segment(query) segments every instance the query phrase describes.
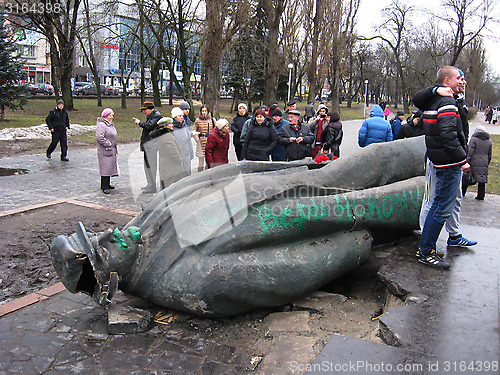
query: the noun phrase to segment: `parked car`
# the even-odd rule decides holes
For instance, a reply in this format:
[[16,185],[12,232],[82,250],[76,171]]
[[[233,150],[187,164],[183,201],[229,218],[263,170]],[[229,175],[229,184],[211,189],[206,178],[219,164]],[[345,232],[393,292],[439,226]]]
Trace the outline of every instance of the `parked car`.
[[[75,88],[74,93],[76,96],[93,95],[97,95],[97,89],[95,83],[90,83],[85,86],[77,88]],[[101,94],[105,96],[108,95],[118,95],[117,92],[108,86],[103,84],[100,84]]]
[[75,91],[80,88],[88,85],[92,83],[90,82],[74,82],[74,87],[73,91]]
[[54,93],[54,89],[52,85],[48,84],[40,83],[38,83],[34,85],[36,88],[38,94],[49,95],[53,95]]

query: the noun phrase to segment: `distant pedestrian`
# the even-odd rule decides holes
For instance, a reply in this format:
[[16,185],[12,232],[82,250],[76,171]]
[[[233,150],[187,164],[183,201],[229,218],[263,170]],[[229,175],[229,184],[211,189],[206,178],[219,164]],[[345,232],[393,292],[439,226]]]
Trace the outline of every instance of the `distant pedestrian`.
[[386,106],[384,110],[385,121],[386,119],[387,121],[389,114],[390,116],[390,111],[389,106]]
[[390,122],[394,141],[397,138],[402,125],[402,122],[404,118],[404,114],[405,114],[403,110],[398,110],[396,115]]
[[69,118],[68,114],[64,109],[65,104],[63,100],[59,99],[56,104],[55,108],[49,112],[49,114],[46,119],[46,123],[48,127],[51,132],[52,140],[46,151],[46,157],[50,159],[52,153],[55,149],[58,143],[60,143],[61,153],[61,161],[70,161],[67,157],[68,146],[67,145],[67,132],[70,128]]
[[96,131],[97,151],[101,181],[101,188],[104,194],[109,194],[110,190],[115,188],[110,183],[110,178],[118,175],[117,156],[118,152],[117,147],[117,131],[113,124],[114,113],[111,108],[105,108],[97,120]]
[[301,160],[311,155],[311,146],[314,141],[314,136],[309,127],[309,126],[299,123],[300,112],[297,110],[291,110],[288,114],[290,123],[283,126],[279,135],[279,143],[285,146],[285,156],[287,161]]
[[230,125],[231,129],[233,133],[233,143],[235,150],[236,155],[238,160],[242,160],[241,151],[242,153],[242,143],[240,139],[242,130],[244,124],[250,117],[247,111],[247,105],[244,103],[240,103],[238,106],[238,113],[233,119]]
[[379,143],[391,141],[393,140],[392,131],[391,127],[388,121],[384,120],[384,114],[381,106],[375,105],[370,112],[370,118],[368,118],[363,122],[361,127],[358,133],[358,143],[360,147],[365,147],[373,143]]
[[135,117],[133,117],[134,122],[142,128],[142,132],[140,144],[140,148],[144,153],[144,167],[147,185],[141,189],[146,193],[156,193],[156,181],[157,167],[158,151],[156,146],[156,142],[152,141],[150,134],[157,126],[158,121],[163,117],[161,113],[156,110],[153,102],[144,102],[140,109],[146,116],[146,121],[141,121]]
[[[472,136],[468,146],[468,150],[467,161],[470,165],[470,172],[478,184],[476,200],[484,200],[485,196],[485,186],[488,181],[488,168],[492,158],[492,142],[490,138],[490,135],[483,126],[477,126],[475,131]],[[462,186],[463,197],[465,195],[468,186]]]
[[185,121],[184,111],[178,107],[173,107],[171,111],[171,115],[173,119],[174,132],[172,133],[177,140],[182,150],[182,155],[183,167],[185,176],[191,175],[191,160],[193,159],[194,155],[191,139],[193,135],[191,128]]
[[491,124],[492,119],[493,115],[493,109],[489,106],[488,105],[485,111],[485,121]]
[[217,120],[215,129],[209,134],[205,150],[205,154],[208,168],[212,168],[216,166],[228,163],[228,153],[230,140],[229,129],[229,123],[226,119],[221,119]]
[[304,121],[307,122],[313,117],[314,117],[315,112],[315,108],[313,103],[311,100],[305,107],[305,112]]
[[492,123],[495,124],[497,123],[498,117],[498,111],[499,113],[498,107],[494,107],[496,108],[493,108],[492,117]]
[[250,121],[245,139],[244,141],[242,154],[243,160],[269,161],[269,156],[276,145],[278,140],[278,136],[275,128],[270,118],[266,116],[266,111],[261,108],[255,111],[255,116]]
[[198,168],[198,172],[204,171],[205,157],[205,149],[207,142],[208,137],[211,132],[215,129],[215,120],[212,116],[210,111],[207,105],[202,105],[199,116],[195,121],[194,125],[195,137],[198,137],[197,141],[197,145],[195,153],[199,160]]
[[157,128],[150,133],[151,138],[155,141],[158,150],[159,158],[160,189],[164,189],[185,176],[182,160],[182,149],[173,134],[173,119],[170,117],[164,117],[158,121]]

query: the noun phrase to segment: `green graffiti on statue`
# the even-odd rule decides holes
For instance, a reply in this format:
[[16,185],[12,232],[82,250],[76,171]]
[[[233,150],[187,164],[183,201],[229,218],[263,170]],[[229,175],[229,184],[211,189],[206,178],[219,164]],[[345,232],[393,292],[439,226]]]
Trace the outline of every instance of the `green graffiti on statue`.
[[309,198],[311,203],[306,205],[307,201],[291,202],[288,206],[267,204],[261,204],[252,208],[259,220],[260,226],[264,235],[273,230],[294,230],[293,234],[299,234],[306,228],[307,224],[316,222],[323,218],[328,217],[332,222],[349,225],[353,224],[358,220],[367,220],[374,223],[383,221],[387,221],[418,222],[421,199],[421,189],[417,186],[416,189],[380,196],[364,197],[358,200],[353,198],[354,194],[340,194],[328,197]]
[[295,228],[297,234],[302,232],[307,222],[315,222],[328,215],[328,211],[327,207],[318,205],[311,197],[311,205],[300,203],[296,203],[293,209],[289,207],[279,208],[280,214],[278,215],[273,214],[273,208],[266,206],[263,204],[256,206],[252,209],[257,211],[257,215],[260,221],[263,233],[266,234],[272,229],[276,227],[285,228]]

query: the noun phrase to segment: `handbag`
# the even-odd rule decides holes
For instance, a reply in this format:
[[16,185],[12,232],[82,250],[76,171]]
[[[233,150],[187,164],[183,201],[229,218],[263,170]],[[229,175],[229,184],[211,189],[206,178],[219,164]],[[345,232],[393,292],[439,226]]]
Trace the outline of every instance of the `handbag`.
[[476,184],[477,182],[470,171],[467,172],[462,175],[462,185],[467,186],[471,186]]

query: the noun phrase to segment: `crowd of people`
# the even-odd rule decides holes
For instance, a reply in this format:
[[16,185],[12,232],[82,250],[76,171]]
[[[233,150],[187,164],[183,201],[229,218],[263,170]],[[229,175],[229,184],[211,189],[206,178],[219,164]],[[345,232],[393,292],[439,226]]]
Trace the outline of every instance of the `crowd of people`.
[[[202,105],[198,116],[192,126],[189,117],[191,106],[185,101],[171,109],[170,117],[165,117],[156,109],[153,102],[144,102],[139,110],[146,116],[143,120],[133,117],[134,123],[141,128],[140,149],[143,153],[144,170],[147,184],[141,190],[146,194],[157,193],[157,173],[160,179],[159,184],[161,190],[182,178],[191,174],[191,162],[194,157],[198,157],[198,172],[224,164],[229,162],[228,152],[231,132],[237,160],[268,161],[282,162],[300,160],[320,154],[330,155],[329,160],[340,157],[340,146],[343,135],[340,117],[338,111],[329,112],[327,107],[322,104],[314,112],[314,105],[310,102],[304,118],[310,120],[303,122],[302,114],[297,110],[296,101],[288,101],[286,110],[282,112],[277,103],[267,106],[257,106],[250,116],[246,103],[238,104],[238,112],[231,122],[222,118],[216,121],[208,105]],[[113,124],[114,112],[111,108],[105,108],[97,120],[96,131],[97,152],[101,179],[101,188],[104,194],[109,194],[113,187],[110,182],[111,177],[118,176],[117,150],[117,131]],[[66,132],[69,127],[69,118],[64,108],[64,103],[60,99],[47,118],[47,123],[52,133],[52,141],[46,153],[49,159],[57,144],[61,143],[61,161],[68,161],[67,156]],[[196,147],[192,148],[192,139],[194,139]]]

